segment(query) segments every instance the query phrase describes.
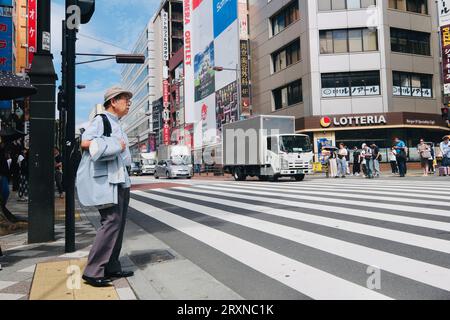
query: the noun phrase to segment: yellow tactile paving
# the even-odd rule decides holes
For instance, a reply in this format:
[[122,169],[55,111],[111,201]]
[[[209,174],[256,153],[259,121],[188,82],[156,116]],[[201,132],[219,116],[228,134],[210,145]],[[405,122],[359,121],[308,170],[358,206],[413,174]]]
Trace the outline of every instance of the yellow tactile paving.
[[30,300],[119,300],[118,294],[113,286],[101,288],[96,288],[85,284],[81,277],[83,271],[87,261],[86,259],[69,260],[37,264],[30,293]]

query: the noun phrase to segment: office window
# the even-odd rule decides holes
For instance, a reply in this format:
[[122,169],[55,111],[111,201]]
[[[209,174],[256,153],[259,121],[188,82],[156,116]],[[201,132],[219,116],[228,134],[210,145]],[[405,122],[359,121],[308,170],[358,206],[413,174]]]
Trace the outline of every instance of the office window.
[[322,97],[325,98],[339,97],[362,96],[380,95],[380,80],[379,71],[367,71],[363,72],[335,73],[321,74],[322,84]]
[[270,19],[272,28],[272,35],[275,35],[282,31],[287,27],[299,19],[299,9],[298,2],[299,1],[295,0]]
[[320,49],[322,54],[356,52],[374,51],[378,50],[377,33],[377,29],[361,28],[356,29],[323,30],[320,31]]
[[390,0],[389,3],[389,8],[405,11],[413,12],[415,13],[428,14],[428,5],[427,0]]
[[279,71],[299,61],[300,59],[300,39],[297,39],[285,47],[272,54],[273,66],[274,72]]
[[391,50],[394,52],[408,53],[412,54],[425,55],[431,55],[430,42],[430,34],[422,32],[395,28],[391,28]]
[[393,71],[393,96],[408,96],[417,97],[432,98],[433,94],[432,85],[432,75],[412,73]]
[[343,10],[350,9],[354,9],[369,8],[367,7],[372,6],[376,5],[376,0],[318,0],[318,3],[319,11]]
[[272,91],[274,105],[274,109],[277,110],[299,103],[303,101],[302,92],[302,84],[301,80],[297,80],[285,86],[276,89]]

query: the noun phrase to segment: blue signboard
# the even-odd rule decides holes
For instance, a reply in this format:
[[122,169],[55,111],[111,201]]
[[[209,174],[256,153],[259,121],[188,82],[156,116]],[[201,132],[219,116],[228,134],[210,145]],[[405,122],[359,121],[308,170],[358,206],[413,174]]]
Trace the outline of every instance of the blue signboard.
[[[13,28],[12,21],[12,17],[4,16],[0,16],[0,71],[5,71],[12,72],[12,66],[13,68],[12,59],[13,54],[12,49],[13,44],[12,39]],[[0,101],[0,109],[6,109],[11,108],[11,101]]]
[[12,0],[0,0],[0,6],[7,6],[12,7],[13,5]]
[[213,0],[214,27],[214,38],[216,38],[229,26],[237,19],[238,15],[238,11],[237,0]]

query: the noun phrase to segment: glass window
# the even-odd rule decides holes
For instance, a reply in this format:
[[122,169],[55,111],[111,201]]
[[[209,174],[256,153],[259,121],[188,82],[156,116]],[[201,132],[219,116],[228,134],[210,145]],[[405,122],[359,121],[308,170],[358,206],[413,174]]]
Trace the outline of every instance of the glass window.
[[362,30],[360,29],[352,29],[348,31],[349,45],[349,52],[361,52],[363,51],[362,34]]
[[333,53],[333,32],[330,30],[322,30],[324,31],[320,31],[320,52],[323,54]]
[[334,52],[335,53],[343,53],[348,52],[347,34],[347,30],[334,30],[333,32]]
[[278,110],[291,105],[299,103],[303,101],[302,94],[302,85],[301,80],[297,80],[287,85],[272,91],[273,98],[274,104],[274,110]]
[[331,0],[320,0],[318,1],[319,11],[330,11],[332,9],[331,4]]
[[363,47],[364,51],[377,51],[378,49],[378,43],[377,30],[369,29],[363,29]]
[[359,9],[361,6],[360,0],[347,0],[347,9]]
[[375,95],[380,95],[380,80],[379,71],[368,71],[364,72],[340,73],[322,74],[321,78],[322,80],[322,98],[337,97],[362,96]]
[[298,2],[299,1],[295,0],[289,4],[283,9],[278,13],[270,19],[272,26],[272,31],[273,35],[275,35],[282,31],[291,24],[299,19],[299,9]]
[[332,9],[335,10],[345,10],[346,8],[346,1],[344,0],[332,0]]

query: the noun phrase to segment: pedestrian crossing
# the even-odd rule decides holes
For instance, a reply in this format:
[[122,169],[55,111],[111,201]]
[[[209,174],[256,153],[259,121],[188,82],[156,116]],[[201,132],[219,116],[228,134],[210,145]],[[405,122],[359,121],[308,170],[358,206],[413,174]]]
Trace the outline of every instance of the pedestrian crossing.
[[[251,299],[258,296],[244,286],[259,287],[248,281],[256,274],[271,285],[264,285],[268,298],[273,287],[281,286],[272,299],[283,299],[283,288],[299,294],[298,298],[325,299],[450,299],[450,204],[446,191],[450,186],[450,180],[418,181],[371,180],[318,180],[281,183],[249,182],[220,182],[165,189],[132,192],[130,203],[131,219],[146,217],[166,231],[157,232],[153,226],[154,235],[170,242],[178,234],[185,236],[183,243],[174,241],[169,245],[179,247],[181,256],[197,256],[199,265],[224,282],[244,297]],[[200,256],[198,250],[204,250],[205,257]],[[234,268],[220,268],[226,264]]]

